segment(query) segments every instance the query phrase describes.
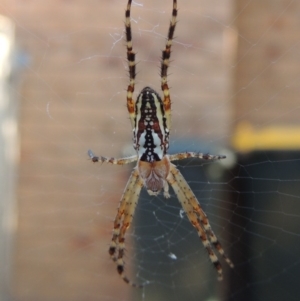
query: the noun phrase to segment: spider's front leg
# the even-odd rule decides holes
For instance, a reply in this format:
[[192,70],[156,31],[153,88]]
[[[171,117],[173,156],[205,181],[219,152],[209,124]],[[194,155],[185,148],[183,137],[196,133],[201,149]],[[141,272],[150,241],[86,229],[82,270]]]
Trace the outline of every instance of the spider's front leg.
[[231,268],[235,267],[234,266],[230,259],[226,255],[222,246],[218,239],[212,230],[208,219],[205,213],[201,207],[196,197],[192,191],[188,184],[182,175],[173,163],[170,167],[170,172],[167,178],[168,181],[174,190],[188,218],[191,223],[196,229],[201,240],[209,255],[211,261],[215,267],[218,273],[218,279],[222,280],[223,276],[222,267],[220,263],[218,258],[212,248],[212,245],[218,251]]
[[124,257],[125,243],[125,235],[127,230],[131,225],[135,210],[141,190],[143,183],[142,179],[140,177],[137,169],[134,169],[129,179],[121,199],[117,214],[115,218],[114,225],[113,235],[109,251],[110,256],[117,265],[117,271],[124,281],[134,287],[141,287],[144,285],[140,285],[133,282],[125,275],[124,269],[125,263],[123,257]]

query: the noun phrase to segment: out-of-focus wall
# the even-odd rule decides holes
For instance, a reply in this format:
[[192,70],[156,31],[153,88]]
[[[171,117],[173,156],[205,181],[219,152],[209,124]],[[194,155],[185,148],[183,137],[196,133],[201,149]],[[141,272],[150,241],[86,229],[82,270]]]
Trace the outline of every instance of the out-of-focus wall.
[[18,114],[19,104],[16,90],[18,87],[18,78],[16,74],[14,57],[15,51],[15,27],[12,20],[0,14],[0,241],[0,300],[9,300],[9,295],[12,281],[13,253],[13,248],[16,231],[16,193],[17,173],[16,169],[19,157],[18,122]]
[[300,149],[300,134],[299,101],[300,88],[298,83],[299,73],[300,48],[298,35],[300,26],[299,19],[300,3],[296,1],[267,1],[253,0],[247,5],[242,1],[236,1],[236,11],[240,12],[235,20],[235,25],[238,30],[238,43],[235,73],[235,98],[233,103],[235,112],[233,116],[234,124],[234,134],[232,138],[233,147],[242,152],[256,150],[274,150],[278,149],[295,150]]

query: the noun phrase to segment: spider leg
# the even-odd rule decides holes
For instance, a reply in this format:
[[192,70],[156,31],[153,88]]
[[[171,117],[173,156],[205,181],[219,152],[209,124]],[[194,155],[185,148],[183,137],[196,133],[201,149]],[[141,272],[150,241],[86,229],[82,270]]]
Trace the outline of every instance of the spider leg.
[[188,218],[192,224],[196,229],[201,240],[209,255],[210,259],[215,267],[218,273],[218,279],[221,280],[223,279],[222,267],[217,257],[212,248],[212,244],[216,249],[223,257],[228,264],[233,268],[233,265],[229,258],[225,255],[224,251],[220,243],[215,235],[212,230],[207,217],[189,186],[188,184],[177,168],[173,165],[171,165],[170,173],[167,178],[168,181],[174,190],[183,208],[186,213]]
[[218,251],[229,265],[229,266],[233,268],[234,266],[230,259],[226,256],[222,247],[216,236],[212,230],[208,220],[207,216],[203,210],[197,199],[190,188],[188,184],[182,175],[177,168],[176,169],[174,165],[173,173],[174,177],[178,183],[182,183],[182,188],[191,205],[193,209],[208,235],[209,239],[213,245]]
[[137,155],[135,155],[127,157],[120,158],[106,157],[101,156],[99,157],[94,155],[92,151],[90,150],[88,150],[88,154],[90,158],[95,164],[97,162],[104,163],[102,162],[109,163],[116,165],[122,165],[129,164],[129,163],[137,161]]
[[167,76],[169,64],[169,62],[171,54],[171,47],[176,25],[177,9],[177,0],[173,0],[173,5],[172,16],[169,27],[168,34],[167,42],[165,48],[162,52],[161,69],[161,88],[163,92],[164,96],[164,100],[163,100],[165,112],[166,122],[167,127],[170,131],[171,125],[171,104],[169,88],[167,82]]
[[174,155],[169,155],[169,157],[170,161],[183,160],[181,159],[192,158],[197,158],[207,160],[217,160],[224,159],[227,157],[223,155],[216,155],[206,154],[194,152],[181,152],[183,153],[172,154]]
[[129,280],[129,279],[125,274],[124,269],[125,263],[123,258],[125,249],[125,235],[128,228],[130,227],[133,217],[143,183],[142,179],[140,177],[137,169],[134,169],[129,179],[121,199],[117,214],[114,221],[114,227],[112,240],[110,245],[109,252],[113,261],[117,263],[117,270],[123,280],[127,283],[134,287],[142,287],[142,285],[136,284]]
[[119,245],[118,244],[118,239],[123,220],[128,208],[129,204],[129,202],[132,198],[133,192],[134,194],[134,189],[137,179],[139,176],[137,169],[134,169],[131,174],[130,178],[129,178],[123,193],[114,222],[113,236],[112,239],[109,250],[109,254],[110,254],[113,261],[117,261],[117,258],[116,253],[118,249]]
[[210,241],[218,252],[219,252],[227,263],[232,268],[235,266],[225,253],[223,248],[221,244],[218,240],[218,239],[212,230],[209,222],[207,216],[198,202],[196,198],[190,198],[190,201],[194,211],[196,213],[208,236]]
[[132,0],[128,0],[127,8],[125,12],[125,26],[126,38],[127,56],[129,72],[129,77],[130,81],[127,90],[127,107],[131,122],[132,126],[133,129],[135,125],[135,102],[133,99],[133,95],[135,84],[136,69],[135,56],[135,52],[133,52],[132,41],[132,34],[131,27],[130,14],[131,4]]

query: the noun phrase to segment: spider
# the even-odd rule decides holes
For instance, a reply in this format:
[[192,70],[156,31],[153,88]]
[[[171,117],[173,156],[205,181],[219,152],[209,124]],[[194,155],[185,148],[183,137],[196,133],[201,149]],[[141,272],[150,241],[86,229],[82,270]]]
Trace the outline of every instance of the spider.
[[96,157],[89,149],[88,154],[93,162],[105,162],[118,165],[122,165],[137,161],[137,165],[132,172],[122,196],[114,222],[113,234],[109,250],[109,254],[117,266],[117,271],[125,282],[135,287],[140,287],[144,285],[134,283],[126,276],[124,266],[125,235],[128,228],[130,227],[141,190],[144,185],[149,195],[157,196],[162,189],[165,198],[170,198],[168,183],[171,185],[189,220],[196,229],[199,237],[208,253],[210,259],[216,269],[219,279],[222,280],[222,268],[218,258],[214,252],[213,247],[217,250],[229,265],[233,269],[233,262],[226,256],[218,239],[212,230],[206,215],[187,182],[179,171],[171,161],[189,158],[197,158],[207,160],[225,159],[225,156],[190,152],[179,153],[171,155],[167,154],[169,143],[169,134],[171,126],[171,101],[167,78],[172,42],[176,25],[177,9],[177,1],[173,0],[173,7],[166,45],[162,52],[161,67],[161,87],[163,94],[163,100],[156,91],[149,87],[143,88],[135,101],[133,97],[136,73],[135,52],[133,52],[130,13],[132,0],[128,0],[125,16],[125,24],[127,55],[129,74],[129,84],[127,90],[127,107],[133,131],[133,145],[137,155],[121,158]]

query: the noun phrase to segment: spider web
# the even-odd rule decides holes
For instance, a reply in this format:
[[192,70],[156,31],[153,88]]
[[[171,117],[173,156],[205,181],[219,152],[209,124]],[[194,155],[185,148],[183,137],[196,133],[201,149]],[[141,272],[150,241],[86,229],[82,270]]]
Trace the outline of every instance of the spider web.
[[[126,272],[137,283],[149,283],[142,289],[134,289],[124,284],[107,252],[117,206],[133,166],[118,166],[91,164],[86,151],[91,148],[96,155],[119,157],[133,154],[131,131],[125,103],[128,80],[124,35],[125,1],[33,1],[7,1],[0,5],[0,12],[11,19],[16,29],[14,65],[9,88],[14,101],[19,103],[20,160],[15,178],[16,211],[10,218],[18,223],[5,230],[12,238],[9,260],[3,260],[3,300],[266,300],[298,300],[299,258],[300,247],[299,154],[297,143],[292,142],[290,147],[282,147],[288,138],[293,141],[298,139],[299,89],[299,69],[295,60],[299,55],[299,41],[295,32],[285,28],[297,28],[295,15],[300,9],[295,1],[242,1],[178,0],[179,13],[169,73],[172,102],[172,124],[170,153],[181,151],[198,151],[227,155],[225,160],[208,164],[197,160],[182,161],[177,163],[209,218],[212,228],[235,265],[233,271],[221,260],[225,279],[218,283],[217,275],[200,241],[173,193],[169,201],[160,196],[150,198],[144,190],[141,194],[133,223],[126,237]],[[160,91],[159,65],[171,15],[172,1],[133,1],[132,8],[133,47],[137,54],[136,95],[146,84]],[[257,61],[252,58],[265,46],[265,60]],[[282,143],[271,139],[283,130]],[[254,143],[250,146],[242,141],[245,136]],[[253,27],[245,27],[244,18],[248,18]]]

